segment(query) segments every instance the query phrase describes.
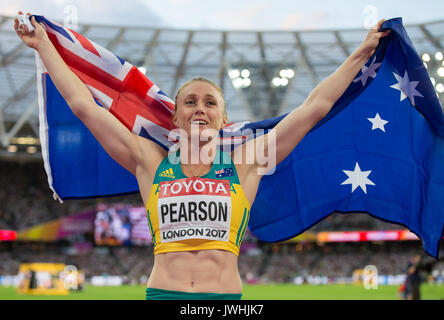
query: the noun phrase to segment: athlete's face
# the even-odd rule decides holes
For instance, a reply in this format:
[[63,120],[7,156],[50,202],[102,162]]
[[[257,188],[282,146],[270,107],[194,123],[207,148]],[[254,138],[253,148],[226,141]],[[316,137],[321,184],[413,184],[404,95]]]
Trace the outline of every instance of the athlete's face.
[[205,131],[207,136],[210,130],[205,129],[211,129],[217,133],[227,124],[227,120],[224,114],[224,101],[219,91],[210,84],[202,81],[194,81],[187,85],[181,92],[177,99],[176,113],[173,117],[173,122],[176,127],[185,130],[189,137],[196,133],[201,134]]

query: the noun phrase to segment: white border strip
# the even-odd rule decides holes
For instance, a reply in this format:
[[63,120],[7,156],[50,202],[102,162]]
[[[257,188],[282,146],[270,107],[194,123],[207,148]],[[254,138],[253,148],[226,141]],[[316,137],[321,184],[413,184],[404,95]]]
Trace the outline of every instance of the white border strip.
[[48,131],[48,125],[46,115],[46,109],[45,98],[43,94],[42,80],[42,76],[46,71],[46,70],[37,52],[38,51],[34,51],[35,55],[35,59],[37,72],[37,89],[38,95],[39,117],[39,131],[41,147],[42,151],[42,155],[44,163],[44,167],[47,174],[48,182],[50,188],[53,192],[53,198],[63,204],[63,201],[58,195],[54,189],[51,168],[49,161]]

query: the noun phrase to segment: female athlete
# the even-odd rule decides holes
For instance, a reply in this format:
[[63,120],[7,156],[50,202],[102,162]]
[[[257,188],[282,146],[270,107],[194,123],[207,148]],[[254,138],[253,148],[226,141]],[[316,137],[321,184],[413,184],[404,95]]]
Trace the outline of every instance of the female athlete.
[[178,150],[169,153],[154,142],[132,133],[108,111],[97,106],[89,90],[67,66],[50,41],[43,27],[32,17],[31,22],[35,29],[32,33],[16,19],[15,30],[24,43],[38,52],[55,85],[74,113],[88,128],[111,157],[136,177],[143,202],[147,210],[148,222],[154,245],[154,264],[147,286],[146,299],[240,299],[242,294],[242,284],[237,265],[239,249],[248,221],[251,206],[254,201],[260,181],[270,161],[276,165],[285,159],[312,127],[327,114],[374,52],[381,37],[387,36],[389,31],[379,32],[384,20],[380,21],[367,35],[364,41],[345,61],[337,70],[318,85],[300,106],[296,108],[283,119],[268,133],[247,142],[230,153],[223,152],[216,148],[218,133],[227,123],[226,107],[222,91],[215,83],[203,78],[197,78],[187,82],[181,87],[176,96],[176,108],[171,120],[180,133]]

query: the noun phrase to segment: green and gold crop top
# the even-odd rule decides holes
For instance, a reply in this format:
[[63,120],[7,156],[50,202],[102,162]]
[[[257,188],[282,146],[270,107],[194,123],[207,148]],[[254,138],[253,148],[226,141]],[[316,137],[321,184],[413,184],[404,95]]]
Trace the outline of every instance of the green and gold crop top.
[[[218,150],[211,169],[207,174],[201,177],[188,177],[183,174],[179,160],[176,164],[171,163],[168,156],[162,161],[157,170],[146,207],[149,227],[154,246],[154,254],[170,252],[215,249],[227,250],[237,255],[247,227],[250,213],[250,205],[240,184],[236,169],[229,154]],[[179,159],[179,150],[176,154],[176,159]]]

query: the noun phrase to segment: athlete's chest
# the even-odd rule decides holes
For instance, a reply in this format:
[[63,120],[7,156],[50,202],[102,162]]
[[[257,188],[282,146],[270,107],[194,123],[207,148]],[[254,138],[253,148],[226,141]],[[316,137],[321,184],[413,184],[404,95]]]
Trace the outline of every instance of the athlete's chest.
[[157,219],[163,242],[182,240],[198,237],[204,239],[228,241],[229,232],[233,214],[236,207],[236,187],[227,179],[217,179],[194,177],[187,177],[170,181],[161,181],[153,186],[151,201],[148,207],[155,213]]

